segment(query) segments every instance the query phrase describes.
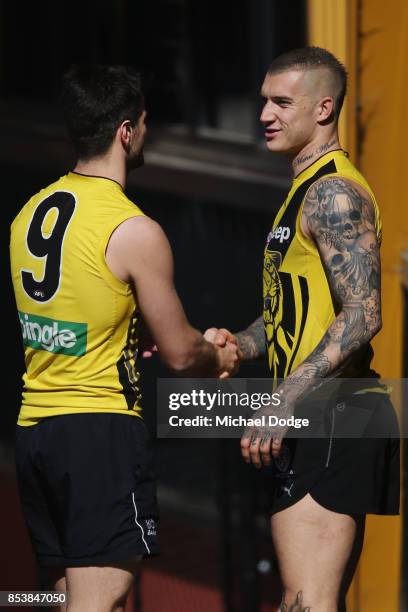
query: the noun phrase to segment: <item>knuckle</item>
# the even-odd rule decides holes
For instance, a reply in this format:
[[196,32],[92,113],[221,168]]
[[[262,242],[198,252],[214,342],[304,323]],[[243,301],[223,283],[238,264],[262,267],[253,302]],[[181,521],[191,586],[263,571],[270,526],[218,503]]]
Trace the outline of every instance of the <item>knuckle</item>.
[[228,336],[229,334],[228,330],[227,330],[224,328],[219,328],[218,332],[221,334],[225,335],[223,336]]

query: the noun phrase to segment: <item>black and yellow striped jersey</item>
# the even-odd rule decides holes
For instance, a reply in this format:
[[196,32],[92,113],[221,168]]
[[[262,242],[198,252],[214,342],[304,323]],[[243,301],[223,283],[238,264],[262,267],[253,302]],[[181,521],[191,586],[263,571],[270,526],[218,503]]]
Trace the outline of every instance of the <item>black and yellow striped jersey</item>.
[[[337,150],[325,154],[304,170],[295,178],[285,201],[276,215],[272,229],[268,236],[264,254],[263,281],[264,319],[269,365],[275,380],[284,378],[306,359],[315,348],[335,318],[335,308],[324,268],[316,244],[303,233],[300,223],[305,196],[313,183],[323,176],[335,176],[347,178],[362,186],[371,196],[375,208],[376,230],[379,240],[381,240],[381,225],[377,203],[370,187],[342,150]],[[373,353],[368,345],[366,355]],[[367,376],[366,371],[362,371],[359,376]]]
[[12,224],[10,245],[12,277],[24,345],[26,369],[21,407],[18,425],[31,425],[48,416],[95,411],[140,415],[140,404],[138,357],[138,310],[131,287],[113,275],[106,264],[105,253],[112,231],[126,219],[144,214],[125,195],[120,184],[108,178],[88,176],[71,172],[32,197],[24,206]]

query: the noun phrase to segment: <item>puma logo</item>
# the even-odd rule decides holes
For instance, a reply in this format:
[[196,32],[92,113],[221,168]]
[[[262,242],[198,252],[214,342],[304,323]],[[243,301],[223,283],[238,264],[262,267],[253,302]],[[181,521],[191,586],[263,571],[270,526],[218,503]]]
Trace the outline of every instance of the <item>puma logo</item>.
[[292,495],[291,491],[294,485],[294,482],[292,482],[289,487],[285,486],[282,485],[282,487],[283,491],[287,493],[289,497],[292,497]]

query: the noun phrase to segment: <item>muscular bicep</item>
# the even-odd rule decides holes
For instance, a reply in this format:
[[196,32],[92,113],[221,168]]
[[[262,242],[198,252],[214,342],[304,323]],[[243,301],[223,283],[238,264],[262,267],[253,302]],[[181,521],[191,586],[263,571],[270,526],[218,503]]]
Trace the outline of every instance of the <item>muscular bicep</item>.
[[188,343],[188,336],[195,331],[190,327],[173,283],[173,256],[168,240],[160,226],[148,217],[135,217],[124,222],[113,233],[109,243],[106,255],[107,262],[112,271],[123,280],[132,284],[136,292],[138,305],[163,358],[169,357],[171,361],[174,354],[183,351]]
[[369,195],[361,188],[348,180],[330,177],[317,182],[307,194],[303,213],[309,235],[316,243],[334,299],[342,314],[338,322],[343,345],[350,341],[356,345],[362,343],[364,339],[375,334],[381,326],[380,261],[379,242],[376,231],[374,205]]

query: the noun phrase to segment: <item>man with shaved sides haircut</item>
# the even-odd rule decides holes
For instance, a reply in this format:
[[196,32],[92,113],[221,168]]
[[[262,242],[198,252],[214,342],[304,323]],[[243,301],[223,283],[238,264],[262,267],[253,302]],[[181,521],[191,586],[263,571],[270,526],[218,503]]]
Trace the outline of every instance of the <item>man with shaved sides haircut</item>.
[[[277,213],[266,241],[263,274],[263,314],[245,330],[234,335],[226,329],[208,329],[205,336],[221,346],[235,338],[246,360],[267,357],[273,380],[281,397],[280,416],[289,417],[302,408],[322,435],[295,439],[287,436],[288,428],[248,428],[240,441],[244,460],[258,467],[267,466],[271,474],[271,529],[284,589],[281,611],[332,612],[345,609],[345,596],[361,551],[366,514],[399,514],[399,438],[398,427],[387,389],[379,383],[379,375],[370,368],[373,352],[370,341],[381,330],[381,274],[380,263],[381,221],[376,199],[366,180],[353,165],[339,143],[338,120],[347,86],[347,74],[343,65],[327,50],[315,46],[289,51],[273,61],[262,85],[264,105],[260,119],[264,127],[266,145],[270,152],[286,153],[292,165],[293,181],[287,197]],[[259,409],[257,417],[279,414],[268,407]],[[345,423],[352,423],[347,433],[342,435]]]

